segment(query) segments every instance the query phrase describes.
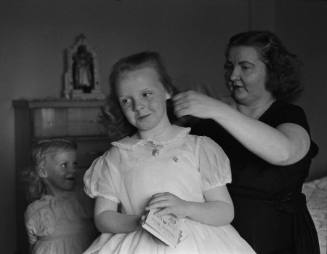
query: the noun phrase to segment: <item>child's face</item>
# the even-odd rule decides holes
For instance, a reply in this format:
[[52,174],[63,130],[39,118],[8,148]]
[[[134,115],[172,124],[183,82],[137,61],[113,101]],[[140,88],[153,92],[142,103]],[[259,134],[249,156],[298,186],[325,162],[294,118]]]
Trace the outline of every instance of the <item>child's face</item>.
[[166,110],[166,101],[170,96],[159,79],[157,71],[152,67],[145,67],[124,73],[122,75],[117,83],[117,96],[123,112],[129,122],[138,129],[139,132],[152,130],[156,128],[160,128],[164,126],[169,122]]
[[47,153],[44,165],[45,176],[44,179],[48,185],[53,194],[63,191],[69,191],[73,190],[75,184],[76,170],[77,165],[76,160],[76,151],[70,150],[61,150],[61,149],[54,152]]

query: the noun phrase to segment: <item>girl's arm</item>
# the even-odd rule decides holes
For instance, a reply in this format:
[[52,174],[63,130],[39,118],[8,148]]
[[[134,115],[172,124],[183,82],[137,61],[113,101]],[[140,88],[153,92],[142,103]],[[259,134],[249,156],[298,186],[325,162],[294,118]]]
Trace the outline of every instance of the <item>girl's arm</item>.
[[30,204],[26,210],[24,216],[25,223],[25,227],[29,244],[29,253],[33,253],[33,249],[35,245],[38,240],[37,232],[36,230],[37,226],[35,225],[40,224],[41,219],[35,214],[37,214],[33,208],[34,207],[33,204]]
[[176,115],[180,117],[186,115],[192,115],[201,118],[214,120],[222,126],[241,143],[249,150],[269,163],[277,165],[290,165],[302,159],[308,151],[310,146],[310,139],[309,135],[305,129],[299,125],[291,123],[285,123],[274,128],[262,122],[250,117],[246,116],[230,106],[220,101],[202,94],[191,91],[176,95],[174,99]]
[[185,217],[205,224],[216,226],[220,226],[228,224],[233,220],[234,216],[234,209],[233,204],[227,189],[225,185],[216,187],[205,192],[204,196],[206,201],[204,202],[192,202],[183,200],[174,195],[170,193],[161,193],[155,194],[148,204],[145,210],[154,209],[160,209],[157,214],[164,215],[169,214],[173,214],[178,217],[183,218]]
[[101,197],[96,197],[94,217],[95,223],[98,230],[103,233],[128,233],[134,231],[139,227],[139,223],[140,217],[135,215],[128,215],[117,212],[118,207],[118,203],[112,201],[108,199]]
[[33,253],[33,249],[37,241],[37,236],[32,233],[32,232],[27,229],[28,238],[29,244],[29,253]]

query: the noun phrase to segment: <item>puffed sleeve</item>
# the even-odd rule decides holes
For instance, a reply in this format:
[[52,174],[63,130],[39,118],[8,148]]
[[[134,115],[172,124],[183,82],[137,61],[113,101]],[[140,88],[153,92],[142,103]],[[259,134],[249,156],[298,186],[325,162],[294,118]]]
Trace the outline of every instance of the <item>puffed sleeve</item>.
[[54,197],[45,195],[41,199],[37,200],[30,204],[28,206],[24,214],[26,230],[28,235],[29,242],[31,246],[34,245],[39,238],[40,237],[51,235],[54,231],[56,227],[56,218],[55,214],[52,209],[54,207],[51,203]]
[[33,214],[34,211],[32,211],[31,206],[30,207],[29,205],[24,214],[25,220],[25,224],[26,230],[28,237],[29,244],[32,246],[36,243],[37,239],[37,236],[35,223],[33,219],[34,215]]
[[227,156],[220,146],[210,138],[204,136],[200,136],[197,142],[197,146],[199,157],[199,168],[201,176],[202,184],[202,190],[206,191],[215,187],[224,185],[231,182],[231,173],[230,164],[229,160]]
[[84,189],[87,195],[93,198],[98,197],[102,197],[118,203],[120,202],[119,193],[120,178],[120,174],[118,170],[115,166],[113,161],[117,161],[118,152],[114,147],[107,152],[103,155],[99,157],[94,161],[90,167],[85,173],[83,178],[84,182]]

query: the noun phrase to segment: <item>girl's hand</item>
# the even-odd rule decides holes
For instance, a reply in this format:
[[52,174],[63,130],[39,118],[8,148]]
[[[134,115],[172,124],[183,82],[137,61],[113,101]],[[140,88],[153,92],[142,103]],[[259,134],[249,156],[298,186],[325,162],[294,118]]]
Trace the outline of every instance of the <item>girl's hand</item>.
[[145,221],[147,217],[148,212],[146,211],[140,216],[139,222],[140,226],[141,224],[142,226]]
[[192,91],[189,91],[180,93],[173,97],[174,106],[175,114],[180,117],[187,115],[191,115],[195,117],[201,118],[210,119],[214,118],[217,111],[222,106],[226,104],[218,100],[205,95],[198,92]]
[[170,192],[166,192],[164,193],[158,193],[152,196],[152,197],[145,209],[146,211],[152,209],[159,209],[156,213],[160,215],[160,216],[165,215],[172,214],[180,218],[186,217],[187,207],[187,201],[181,199],[173,194],[169,193]]

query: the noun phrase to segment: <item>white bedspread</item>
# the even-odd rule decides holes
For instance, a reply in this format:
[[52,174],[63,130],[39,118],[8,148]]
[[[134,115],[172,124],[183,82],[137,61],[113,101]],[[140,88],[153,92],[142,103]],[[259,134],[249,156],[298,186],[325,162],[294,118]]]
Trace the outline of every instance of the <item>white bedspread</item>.
[[314,221],[318,234],[321,254],[326,254],[327,236],[327,176],[319,179],[305,183],[303,187],[303,193],[306,194],[308,207]]

